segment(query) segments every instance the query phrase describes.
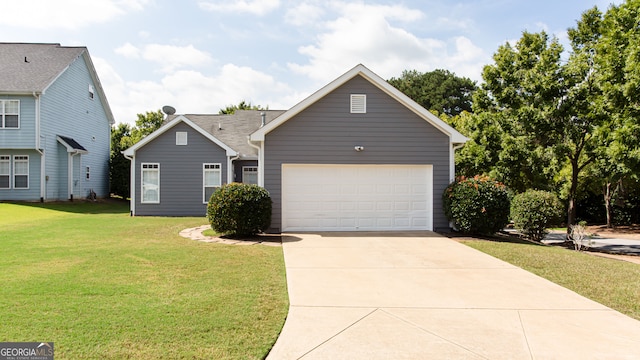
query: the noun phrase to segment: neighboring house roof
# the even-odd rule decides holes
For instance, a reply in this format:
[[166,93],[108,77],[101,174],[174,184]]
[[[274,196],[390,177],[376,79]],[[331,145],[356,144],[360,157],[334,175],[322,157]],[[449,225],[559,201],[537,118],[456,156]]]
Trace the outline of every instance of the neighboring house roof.
[[[248,136],[252,133],[259,129],[262,123],[262,118],[261,114],[265,113],[265,121],[267,124],[285,112],[284,110],[238,110],[233,114],[188,114],[182,115],[190,120],[199,127],[224,143],[237,152],[241,159],[257,159],[257,149],[248,144]],[[167,117],[167,121],[171,121],[176,115]]]
[[463,144],[469,139],[467,138],[426,109],[395,88],[385,80],[361,64],[359,64],[338,78],[300,102],[273,121],[261,128],[257,129],[249,138],[253,141],[264,141],[265,135],[293,117],[305,109],[347,82],[357,76],[362,76],[387,94],[401,103],[419,116],[444,133],[450,136],[452,144]]
[[225,150],[227,156],[237,156],[237,152],[215,137],[211,134],[207,132],[183,115],[178,115],[164,124],[158,129],[141,140],[123,152],[124,156],[134,156],[136,151],[166,132],[175,126],[180,123],[185,123],[205,137]]
[[57,135],[57,140],[66,147],[68,153],[88,153],[87,149],[85,148],[72,138],[60,135]]
[[111,125],[115,122],[109,105],[86,47],[69,47],[54,43],[0,43],[0,94],[22,94],[26,95],[39,94],[44,94],[50,85],[75,61],[80,57],[84,57],[98,94],[103,103]]

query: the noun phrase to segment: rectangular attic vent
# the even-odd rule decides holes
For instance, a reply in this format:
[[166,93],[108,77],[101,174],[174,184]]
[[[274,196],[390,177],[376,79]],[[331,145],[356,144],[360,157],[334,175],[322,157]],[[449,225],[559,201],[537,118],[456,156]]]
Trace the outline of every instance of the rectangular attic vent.
[[366,113],[366,94],[351,94],[351,113]]

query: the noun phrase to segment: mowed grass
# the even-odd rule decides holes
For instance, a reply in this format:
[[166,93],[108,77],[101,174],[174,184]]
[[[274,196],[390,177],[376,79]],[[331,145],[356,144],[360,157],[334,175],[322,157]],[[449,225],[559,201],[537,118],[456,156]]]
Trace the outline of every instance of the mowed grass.
[[539,245],[529,243],[507,242],[480,240],[463,240],[464,244],[515,265],[558,284],[586,297],[634,318],[640,320],[640,265],[628,262],[600,257],[581,252],[556,247]]
[[263,359],[273,345],[285,320],[288,305],[282,248],[261,245],[239,246],[204,243],[182,238],[178,234],[180,230],[205,224],[206,218],[129,217],[128,202],[93,203],[78,202],[62,204],[16,204],[0,203],[0,320],[0,341],[55,341],[56,359]]

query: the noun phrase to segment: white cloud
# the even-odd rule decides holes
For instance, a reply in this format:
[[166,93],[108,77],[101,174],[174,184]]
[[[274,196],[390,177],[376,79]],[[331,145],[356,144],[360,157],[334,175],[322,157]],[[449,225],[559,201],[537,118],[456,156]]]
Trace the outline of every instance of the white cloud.
[[143,10],[150,0],[94,0],[90,1],[82,0],[23,0],[2,2],[2,16],[0,16],[0,25],[4,25],[24,28],[43,29],[59,28],[71,30],[81,28],[96,23],[104,23],[130,12]]
[[122,46],[116,49],[115,50],[116,53],[125,57],[135,59],[140,57],[140,53],[141,53],[140,49],[139,49],[130,43],[128,42]]
[[192,45],[180,46],[157,44],[150,44],[146,45],[141,49],[128,42],[115,50],[115,52],[127,58],[134,59],[142,58],[145,60],[159,64],[162,72],[171,72],[184,67],[195,67],[205,65],[211,63],[213,59],[208,53],[197,49]]
[[285,21],[290,24],[297,26],[302,26],[313,25],[317,23],[324,13],[324,9],[322,7],[312,4],[306,3],[302,3],[288,10],[285,15]]
[[289,86],[276,80],[272,76],[250,68],[227,64],[217,69],[218,73],[214,75],[207,75],[200,72],[188,70],[181,70],[165,76],[157,81],[149,81],[129,82],[124,80],[106,60],[94,57],[94,62],[102,84],[117,122],[135,124],[136,114],[159,109],[166,104],[176,107],[178,113],[217,113],[220,109],[243,100],[259,105],[267,106],[271,109],[286,109],[294,105],[289,103],[283,103],[282,99],[288,100],[292,90]]
[[332,7],[338,14],[334,20],[324,23],[324,31],[319,34],[313,44],[300,47],[297,52],[308,57],[307,64],[289,63],[289,68],[295,72],[306,75],[319,81],[329,81],[361,62],[384,78],[399,76],[403,70],[415,69],[421,71],[431,71],[437,68],[443,68],[454,72],[458,75],[476,78],[487,58],[481,49],[473,44],[468,38],[460,37],[442,40],[429,38],[421,38],[406,30],[403,25],[423,19],[424,15],[421,11],[408,8],[403,5],[367,5],[363,3],[351,3],[333,2]]
[[218,0],[216,1],[201,1],[197,4],[203,9],[209,11],[234,12],[241,12],[250,13],[258,15],[264,15],[272,11],[280,6],[280,0]]

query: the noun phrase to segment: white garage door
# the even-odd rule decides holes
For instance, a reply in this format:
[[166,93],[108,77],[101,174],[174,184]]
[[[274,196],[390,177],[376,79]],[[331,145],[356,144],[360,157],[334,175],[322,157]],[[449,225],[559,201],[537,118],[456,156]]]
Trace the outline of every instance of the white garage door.
[[379,230],[432,230],[432,165],[317,165],[283,164],[282,169],[282,231],[356,231]]

